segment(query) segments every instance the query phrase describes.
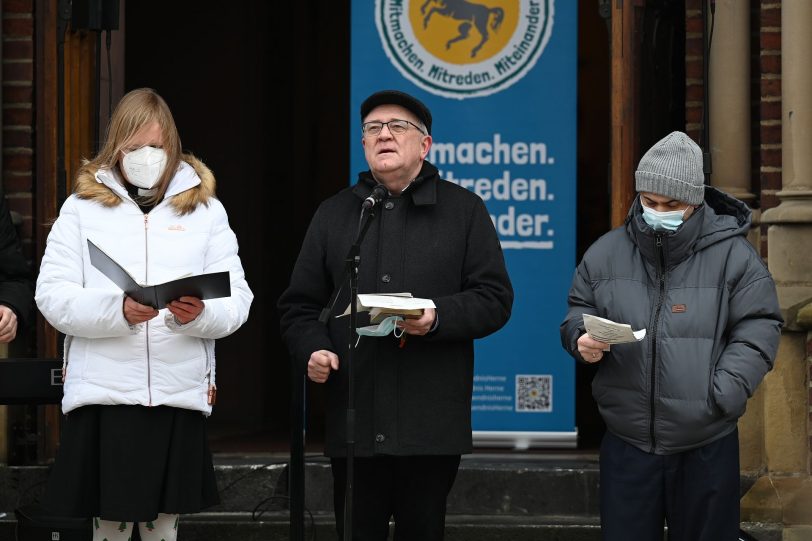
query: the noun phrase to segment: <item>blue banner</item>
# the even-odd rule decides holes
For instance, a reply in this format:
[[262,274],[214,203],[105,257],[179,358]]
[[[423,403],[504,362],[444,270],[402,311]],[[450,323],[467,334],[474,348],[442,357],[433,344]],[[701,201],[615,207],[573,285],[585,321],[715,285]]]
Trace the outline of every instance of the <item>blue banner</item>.
[[[428,159],[441,170],[441,176],[478,194],[485,201],[500,238],[515,292],[512,320],[503,330],[477,343],[473,401],[472,406],[475,444],[494,446],[574,446],[576,442],[574,383],[574,361],[561,350],[558,329],[566,310],[566,297],[575,265],[577,2],[566,0],[353,0],[351,20],[351,119],[357,119],[360,104],[369,94],[382,89],[399,89],[416,96],[431,109],[433,117],[433,144]],[[367,167],[361,146],[360,122],[351,122],[351,178]]]

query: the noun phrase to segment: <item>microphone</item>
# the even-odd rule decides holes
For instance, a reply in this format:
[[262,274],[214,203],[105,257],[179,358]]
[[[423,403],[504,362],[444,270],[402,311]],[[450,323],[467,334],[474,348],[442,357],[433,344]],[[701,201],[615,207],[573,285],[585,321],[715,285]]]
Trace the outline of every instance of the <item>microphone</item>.
[[362,209],[371,209],[385,199],[388,195],[388,190],[381,184],[377,184],[373,189],[369,196],[363,201],[362,205]]

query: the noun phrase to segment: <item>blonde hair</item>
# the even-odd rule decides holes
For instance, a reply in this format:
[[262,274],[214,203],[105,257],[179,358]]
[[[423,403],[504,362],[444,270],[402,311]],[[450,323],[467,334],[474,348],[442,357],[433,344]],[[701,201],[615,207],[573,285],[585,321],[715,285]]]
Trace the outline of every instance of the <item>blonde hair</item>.
[[[126,149],[129,142],[139,131],[155,122],[159,125],[163,139],[163,149],[167,156],[166,166],[156,186],[156,192],[151,196],[144,199],[145,203],[154,204],[162,200],[170,182],[178,168],[182,157],[182,146],[175,122],[167,104],[152,88],[139,88],[129,92],[120,100],[113,113],[107,131],[106,139],[99,153],[92,159],[84,163],[78,170],[77,177],[81,177],[87,174],[93,175],[100,169],[113,169],[118,167],[122,150]],[[81,197],[82,193],[76,193]]]

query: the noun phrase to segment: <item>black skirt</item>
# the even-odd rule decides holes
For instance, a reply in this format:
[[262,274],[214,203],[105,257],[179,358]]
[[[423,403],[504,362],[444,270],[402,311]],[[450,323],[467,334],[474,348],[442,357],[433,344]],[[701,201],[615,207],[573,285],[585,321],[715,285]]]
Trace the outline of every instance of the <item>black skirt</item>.
[[154,520],[159,513],[177,514],[194,513],[219,502],[211,455],[207,440],[205,418],[201,412],[170,407],[118,406],[90,405],[71,411],[64,418],[60,448],[49,478],[43,503],[54,515],[76,517],[100,517],[106,520],[137,522]]

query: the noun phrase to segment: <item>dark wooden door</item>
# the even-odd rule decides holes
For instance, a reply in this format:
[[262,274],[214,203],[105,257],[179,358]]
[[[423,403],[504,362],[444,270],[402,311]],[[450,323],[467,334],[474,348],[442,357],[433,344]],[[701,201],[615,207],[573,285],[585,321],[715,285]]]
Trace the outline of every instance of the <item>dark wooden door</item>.
[[[126,3],[126,90],[144,86],[156,89],[167,101],[174,114],[185,149],[200,157],[214,172],[218,182],[217,193],[229,213],[230,223],[239,240],[241,259],[255,297],[248,323],[232,336],[217,342],[218,403],[210,422],[214,450],[287,449],[290,405],[289,358],[279,336],[276,302],[288,281],[304,232],[318,202],[346,185],[348,180],[347,107],[349,82],[348,2],[295,2],[283,9],[275,2],[219,2],[143,0]],[[321,410],[315,406],[309,423],[315,440],[320,438]]]

